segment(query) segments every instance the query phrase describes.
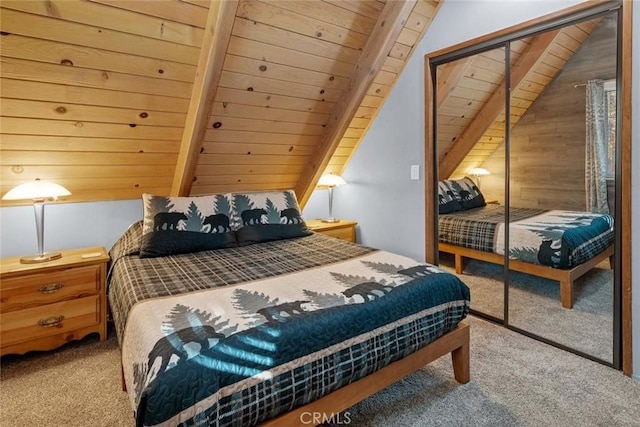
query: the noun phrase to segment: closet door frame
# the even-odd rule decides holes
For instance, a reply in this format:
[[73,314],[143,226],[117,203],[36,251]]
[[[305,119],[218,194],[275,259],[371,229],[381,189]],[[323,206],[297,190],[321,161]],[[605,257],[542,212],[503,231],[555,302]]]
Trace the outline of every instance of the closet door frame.
[[[498,47],[505,46],[509,41],[537,34],[564,26],[574,21],[604,14],[613,9],[620,9],[619,23],[623,26],[617,32],[623,36],[619,42],[618,56],[620,81],[618,85],[622,95],[619,104],[622,108],[619,113],[620,133],[618,137],[619,162],[617,166],[619,176],[616,182],[616,204],[620,201],[620,218],[617,218],[615,266],[619,276],[618,286],[614,292],[615,298],[614,322],[619,331],[619,349],[614,348],[614,367],[619,368],[620,355],[623,374],[630,376],[632,372],[632,358],[631,243],[631,238],[621,239],[621,231],[631,229],[631,78],[632,74],[631,63],[632,1],[624,1],[590,1],[474,39],[425,55],[424,59],[425,75],[425,167],[425,227],[425,258],[427,262],[438,264],[438,209],[437,192],[438,172],[437,111],[434,102],[437,98],[436,69],[438,65]],[[508,286],[505,286],[505,299],[508,295]],[[505,312],[509,301],[505,300]],[[508,147],[507,134],[505,140]],[[504,323],[508,325],[508,317]]]

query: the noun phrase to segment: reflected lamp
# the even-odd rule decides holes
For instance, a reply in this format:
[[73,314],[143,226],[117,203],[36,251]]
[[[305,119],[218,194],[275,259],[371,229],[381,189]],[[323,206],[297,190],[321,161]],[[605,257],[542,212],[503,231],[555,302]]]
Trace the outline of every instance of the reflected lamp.
[[323,174],[320,179],[317,186],[319,188],[328,188],[329,194],[329,217],[325,219],[322,219],[322,222],[331,223],[336,223],[340,221],[340,220],[334,217],[332,212],[333,204],[333,191],[335,187],[346,184],[346,182],[341,176],[333,174]]
[[60,258],[61,252],[44,252],[44,204],[47,199],[56,199],[61,196],[66,196],[71,194],[67,189],[60,185],[50,182],[37,180],[30,182],[19,185],[8,191],[2,198],[2,200],[22,200],[31,199],[33,200],[35,216],[38,248],[38,253],[34,255],[30,255],[20,258],[20,262],[29,264],[44,262]]
[[476,178],[478,189],[482,188],[481,187],[480,183],[481,179],[481,175],[482,176],[490,175],[490,173],[487,169],[481,168],[474,168],[470,170],[469,169],[468,174],[473,176]]

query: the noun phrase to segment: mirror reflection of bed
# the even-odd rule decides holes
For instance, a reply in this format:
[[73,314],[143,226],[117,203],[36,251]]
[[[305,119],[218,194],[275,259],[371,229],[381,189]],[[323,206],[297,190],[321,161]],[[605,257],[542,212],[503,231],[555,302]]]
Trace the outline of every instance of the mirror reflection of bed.
[[[438,96],[439,218],[438,224],[440,263],[461,276],[472,292],[471,309],[477,313],[589,357],[610,363],[613,359],[614,303],[614,244],[616,137],[616,14],[612,13],[511,42],[507,59],[504,48],[481,52],[437,67]],[[505,117],[504,72],[505,60],[510,64],[511,88],[509,117]],[[461,208],[443,207],[449,192],[456,195]],[[509,271],[504,270],[505,252],[509,254]],[[476,175],[474,168],[482,168],[488,175]],[[510,210],[505,222],[506,205]]]

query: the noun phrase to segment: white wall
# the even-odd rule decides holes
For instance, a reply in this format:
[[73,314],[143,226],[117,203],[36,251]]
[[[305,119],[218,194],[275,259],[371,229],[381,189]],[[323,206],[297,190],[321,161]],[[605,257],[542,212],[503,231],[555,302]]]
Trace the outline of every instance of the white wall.
[[[135,221],[142,219],[142,200],[64,204],[49,203],[45,205],[44,226],[44,251],[77,248],[91,246],[104,246],[108,251],[119,236]],[[0,209],[0,257],[5,257],[37,253],[37,241],[34,210],[32,206],[19,206],[17,207],[7,207]]]
[[[413,111],[423,111],[424,102],[421,96],[416,96],[417,89],[413,82],[422,80],[422,71],[415,67],[409,67],[402,76],[405,81],[410,80],[411,84],[398,84],[389,97],[387,105],[401,106],[401,108],[385,108],[371,126],[367,137],[359,147],[357,154],[343,175],[348,184],[334,190],[334,215],[359,221],[358,242],[371,246],[380,247],[418,259],[424,258],[424,204],[422,170],[421,166],[421,179],[417,181],[410,180],[410,164],[423,165],[424,145],[416,141],[423,141],[422,119],[416,124]],[[326,195],[316,190],[310,203],[316,198],[325,200]],[[308,209],[304,211],[308,217]]]

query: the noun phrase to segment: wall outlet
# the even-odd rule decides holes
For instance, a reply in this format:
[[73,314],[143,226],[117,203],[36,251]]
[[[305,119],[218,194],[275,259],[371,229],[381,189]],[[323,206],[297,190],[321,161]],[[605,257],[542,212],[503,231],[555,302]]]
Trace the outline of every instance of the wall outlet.
[[419,165],[411,165],[410,179],[413,180],[419,180]]

